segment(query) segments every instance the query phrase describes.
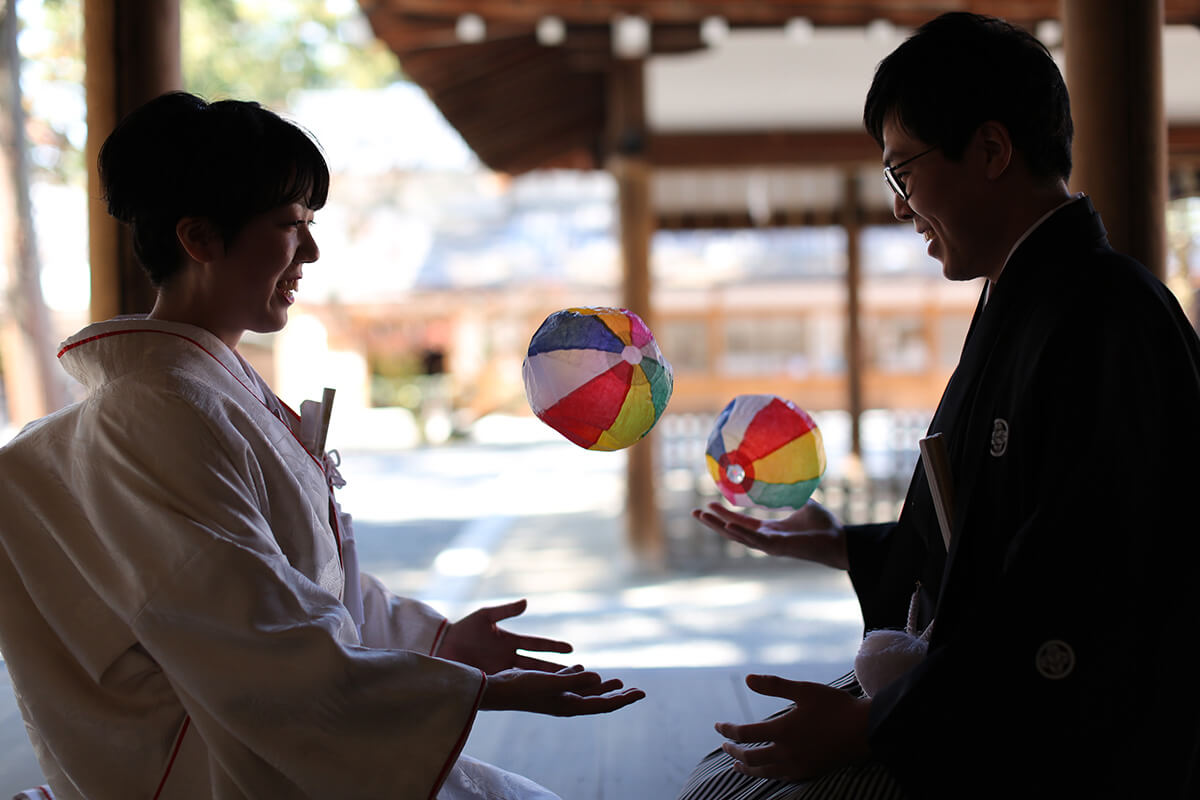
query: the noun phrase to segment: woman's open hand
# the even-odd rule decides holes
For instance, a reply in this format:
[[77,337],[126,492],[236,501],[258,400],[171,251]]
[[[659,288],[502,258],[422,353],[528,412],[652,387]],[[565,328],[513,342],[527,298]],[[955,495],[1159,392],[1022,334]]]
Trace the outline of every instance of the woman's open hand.
[[438,657],[477,667],[489,675],[513,668],[554,672],[562,669],[563,665],[519,654],[517,650],[569,653],[574,649],[569,643],[540,637],[518,635],[500,628],[497,622],[518,616],[525,611],[528,602],[524,599],[503,605],[482,608],[450,625],[436,653]]
[[577,665],[553,672],[512,669],[489,675],[480,707],[489,710],[518,710],[557,716],[571,716],[609,713],[644,698],[645,694],[641,689],[625,688],[619,679],[604,680],[599,674]]

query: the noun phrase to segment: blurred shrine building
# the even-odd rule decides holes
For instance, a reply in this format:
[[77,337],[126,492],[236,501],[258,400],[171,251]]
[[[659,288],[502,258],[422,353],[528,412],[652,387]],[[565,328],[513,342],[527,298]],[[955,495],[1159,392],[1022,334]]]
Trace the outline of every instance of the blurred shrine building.
[[[550,312],[571,305],[619,305],[643,315],[677,371],[671,412],[716,413],[734,394],[771,391],[809,408],[848,411],[856,453],[862,412],[878,407],[931,413],[957,356],[981,286],[946,282],[909,225],[896,224],[876,145],[861,129],[861,105],[876,65],[917,26],[947,9],[1001,16],[1036,33],[1059,61],[1071,91],[1076,130],[1072,190],[1088,192],[1104,217],[1114,246],[1138,258],[1173,287],[1189,311],[1197,284],[1196,232],[1168,241],[1168,203],[1200,193],[1200,3],[1189,0],[957,0],[953,2],[808,0],[565,0],[358,0],[372,34],[389,46],[412,85],[380,97],[365,118],[332,95],[299,97],[295,113],[321,140],[334,165],[337,201],[322,211],[323,262],[306,271],[303,295],[335,350],[353,350],[368,404],[403,404],[404,376],[419,376],[467,419],[494,411],[525,412],[519,366],[531,333]],[[177,4],[156,0],[89,0],[89,123],[98,143],[120,114],[179,82]],[[92,210],[93,317],[145,309],[148,295],[118,230]],[[652,451],[629,450],[630,530],[650,550],[655,546]],[[462,149],[438,164],[428,141],[412,138],[422,118],[412,91]],[[382,147],[396,161],[382,175],[362,158]],[[350,134],[331,124],[339,118],[352,121]]]
[[[402,320],[390,315],[385,304],[357,303],[340,311],[351,340],[443,351],[464,416],[523,409],[518,367],[529,336],[546,315],[563,306],[613,304],[632,308],[646,317],[678,374],[671,412],[714,413],[737,393],[774,391],[815,410],[889,408],[931,412],[957,356],[981,286],[949,284],[908,225],[895,223],[890,192],[881,180],[878,148],[861,129],[861,104],[875,66],[917,25],[945,9],[946,4],[795,2],[532,2],[361,0],[373,32],[395,52],[401,65],[485,167],[495,170],[496,183],[422,230],[426,257],[405,279]],[[1078,134],[1073,188],[1093,195],[1118,246],[1135,252],[1191,305],[1190,243],[1169,253],[1162,212],[1167,200],[1196,194],[1200,147],[1200,91],[1191,80],[1200,64],[1200,3],[1114,3],[1105,14],[1085,2],[978,2],[953,7],[1003,16],[1032,30],[1050,46],[1073,87]],[[381,299],[393,261],[362,284]],[[386,127],[392,148],[405,149],[400,118]],[[1161,61],[1157,72],[1137,65],[1151,54]],[[333,114],[312,113],[312,126]],[[1105,208],[1108,193],[1124,199]]]

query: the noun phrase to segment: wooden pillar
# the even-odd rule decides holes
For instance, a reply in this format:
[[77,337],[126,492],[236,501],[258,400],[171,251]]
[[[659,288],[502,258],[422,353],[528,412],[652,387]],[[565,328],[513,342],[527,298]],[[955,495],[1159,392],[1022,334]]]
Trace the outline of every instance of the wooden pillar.
[[95,161],[105,138],[126,114],[152,98],[183,86],[180,53],[180,0],[84,0],[84,16],[88,136],[86,155],[89,171],[89,248],[92,278],[90,315],[95,321],[119,314],[149,312],[154,300],[154,291],[134,256],[128,231],[107,214]]
[[[654,224],[650,193],[651,168],[644,154],[645,138],[643,60],[614,60],[609,81],[608,104],[608,168],[617,181],[623,279],[623,306],[637,313],[653,331],[653,313],[651,298],[650,250]],[[628,542],[644,564],[659,565],[665,556],[665,537],[657,502],[653,438],[648,438],[627,449],[627,497],[626,520]]]
[[1165,214],[1167,175],[1167,153],[1163,90],[1162,58],[1163,0],[1063,0],[1063,38],[1066,60],[1066,78],[1071,96],[1075,127],[1074,166],[1070,189],[1087,193],[1102,216],[1113,247],[1141,261],[1160,278],[1165,277],[1166,251]]
[[861,233],[860,194],[860,179],[855,169],[847,169],[844,176],[842,223],[846,233],[846,319],[847,407],[851,424],[851,452],[855,458],[861,459],[861,417],[863,410],[863,366],[860,306],[861,265],[860,242]]

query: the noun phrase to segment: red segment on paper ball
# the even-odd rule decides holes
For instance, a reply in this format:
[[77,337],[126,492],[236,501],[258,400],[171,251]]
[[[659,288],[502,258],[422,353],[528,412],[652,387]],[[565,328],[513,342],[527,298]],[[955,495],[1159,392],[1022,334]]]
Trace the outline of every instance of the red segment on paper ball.
[[580,447],[597,450],[616,450],[632,445],[648,433],[664,411],[673,389],[673,371],[642,319],[629,310],[604,307],[562,309],[549,316],[532,337],[522,369],[526,395],[532,410],[541,420]]

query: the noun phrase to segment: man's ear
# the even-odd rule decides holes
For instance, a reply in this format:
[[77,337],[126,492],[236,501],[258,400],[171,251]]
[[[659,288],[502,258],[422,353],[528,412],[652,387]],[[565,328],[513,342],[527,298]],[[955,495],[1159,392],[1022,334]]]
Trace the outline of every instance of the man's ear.
[[1010,135],[1005,125],[996,121],[989,121],[982,124],[976,132],[976,136],[984,154],[986,174],[990,178],[994,179],[1000,177],[1008,168],[1012,161],[1014,152]]
[[176,223],[176,235],[183,249],[192,260],[201,263],[212,262],[224,254],[224,241],[216,227],[207,217],[183,217]]

